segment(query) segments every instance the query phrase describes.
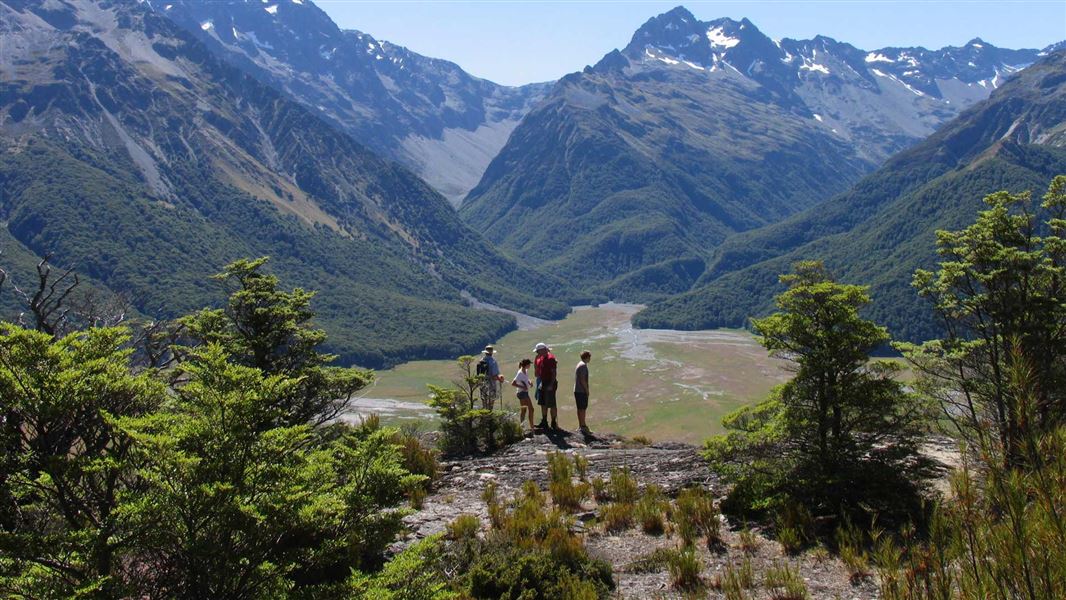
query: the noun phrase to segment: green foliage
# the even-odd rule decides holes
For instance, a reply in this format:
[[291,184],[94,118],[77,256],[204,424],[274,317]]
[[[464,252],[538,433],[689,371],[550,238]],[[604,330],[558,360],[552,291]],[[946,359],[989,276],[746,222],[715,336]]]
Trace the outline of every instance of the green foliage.
[[599,517],[604,526],[605,530],[610,533],[616,533],[624,531],[632,527],[634,523],[635,512],[635,508],[632,503],[612,502],[601,507]]
[[774,518],[777,538],[787,554],[797,554],[809,544],[816,540],[817,534],[813,517],[807,507],[793,500],[789,500],[777,508]]
[[592,478],[590,482],[594,499],[599,503],[603,503],[610,500],[609,484],[608,480],[598,476]]
[[870,576],[869,565],[869,555],[866,549],[868,543],[866,535],[849,521],[845,520],[837,529],[834,535],[838,554],[848,570],[851,583],[857,583]]
[[481,527],[480,520],[474,515],[464,514],[447,524],[445,530],[447,539],[455,541],[470,541],[477,537]]
[[[459,557],[458,570],[463,573],[461,588],[472,598],[545,599],[565,598],[577,600],[606,597],[614,587],[610,566],[589,556],[581,540],[570,532],[570,517],[557,509],[548,509],[543,494],[531,480],[524,485],[522,491],[513,501],[509,510],[500,511],[491,531]],[[495,492],[488,497],[493,503],[497,502]]]
[[183,367],[191,380],[178,391],[168,411],[140,418],[120,421],[121,426],[139,442],[134,456],[138,474],[147,484],[130,518],[153,532],[144,549],[156,558],[152,585],[184,597],[265,596],[281,593],[296,581],[325,579],[347,566],[371,570],[380,566],[382,553],[401,527],[402,510],[392,509],[404,499],[404,491],[421,478],[406,472],[392,442],[393,432],[386,430],[334,430],[335,439],[324,443],[308,425],[262,428],[263,415],[275,412],[279,399],[290,395],[300,381],[277,375],[264,378],[257,369],[231,364],[220,347],[214,344],[193,353]]
[[573,456],[574,466],[576,473],[581,481],[587,481],[587,474],[589,463],[588,459],[582,454],[575,453]]
[[549,490],[551,494],[554,506],[562,510],[571,512],[580,510],[582,501],[589,495],[589,484],[582,482],[575,484],[573,480],[574,474],[570,459],[564,452],[553,452],[548,455]]
[[610,499],[616,502],[628,504],[634,504],[638,499],[640,494],[638,485],[628,468],[613,468],[610,473],[610,477],[608,485],[608,492]]
[[752,596],[746,591],[754,588],[756,583],[753,568],[750,558],[745,557],[740,565],[730,562],[723,571],[716,575],[715,579],[712,583],[712,587],[722,592],[726,599],[742,600]]
[[649,485],[640,500],[635,506],[634,515],[636,520],[640,525],[643,532],[650,535],[662,535],[665,531],[665,516],[669,511],[669,504],[657,487]]
[[310,325],[313,314],[309,306],[314,294],[297,288],[291,292],[278,291],[278,277],[261,272],[267,258],[255,260],[239,260],[226,266],[223,272],[213,277],[229,287],[226,309],[206,309],[180,319],[185,334],[199,344],[217,344],[232,362],[257,369],[265,374],[286,376],[295,380],[293,388],[278,398],[279,405],[263,411],[264,416],[278,414],[283,418],[278,424],[292,425],[305,423],[320,424],[335,418],[346,406],[353,395],[373,380],[369,371],[328,367],[335,357],[318,351],[327,333]]
[[[933,512],[925,539],[906,532],[898,539],[878,538],[874,555],[881,583],[882,597],[888,600],[913,600],[929,598],[956,598],[964,600],[1024,598],[1028,600],[1063,597],[1066,593],[1066,554],[1061,551],[1066,543],[1066,521],[1061,507],[1066,506],[1066,426],[1050,432],[1025,431],[1017,462],[1026,467],[1008,466],[1005,448],[996,448],[954,474],[950,494]],[[1038,394],[1025,368],[1014,373],[1011,393],[1025,399],[1024,404],[1033,405]]]
[[764,572],[764,585],[768,592],[771,600],[807,600],[810,596],[803,578],[799,575],[798,570],[787,563],[780,564],[775,563]]
[[404,469],[411,473],[424,476],[424,480],[420,483],[419,488],[424,491],[429,491],[432,484],[438,477],[440,466],[435,452],[430,448],[425,447],[419,437],[408,431],[400,430],[394,434],[393,441],[398,447]]
[[820,263],[797,263],[795,274],[781,276],[789,289],[778,297],[779,313],[753,322],[770,354],[789,360],[795,365],[795,378],[775,389],[771,397],[756,407],[741,409],[722,421],[731,432],[708,441],[705,456],[735,486],[724,506],[739,512],[761,511],[792,501],[808,506],[818,514],[841,515],[871,511],[896,519],[918,512],[924,483],[931,475],[931,464],[917,452],[926,413],[923,403],[895,380],[900,367],[886,361],[869,363],[868,354],[889,339],[884,329],[858,316],[858,309],[870,301],[863,288],[834,282]]
[[141,541],[142,532],[133,526],[125,493],[142,485],[129,467],[129,454],[135,450],[135,441],[114,425],[116,418],[135,418],[158,410],[166,398],[165,386],[150,372],[133,373],[128,348],[129,332],[123,329],[96,329],[59,338],[0,323],[0,445],[0,596],[88,597],[94,595],[122,595],[128,592],[124,561]]
[[461,456],[482,453],[490,453],[522,439],[521,426],[511,414],[495,410],[481,403],[479,392],[485,377],[475,373],[475,356],[462,356],[457,359],[458,377],[450,388],[428,385],[431,395],[429,403],[436,411],[440,418],[440,436],[438,444],[443,454],[453,456]]
[[370,575],[355,573],[346,584],[346,588],[339,597],[357,598],[361,600],[450,600],[459,598],[458,594],[451,590],[445,574],[447,558],[439,538],[431,536],[414,544],[393,557],[380,572]]
[[[1066,422],[1066,214],[1066,176],[1055,177],[1041,205],[1045,218],[1042,228],[1029,208],[1030,194],[995,193],[984,198],[989,208],[979,213],[975,223],[959,231],[938,231],[937,248],[943,260],[936,272],[918,270],[913,281],[920,294],[930,299],[947,335],[921,345],[902,345],[919,374],[918,389],[941,402],[945,417],[973,449],[985,452],[998,445],[1007,464],[1016,466],[1024,450],[1021,445],[1035,434],[1052,431]],[[1012,384],[1012,361],[1024,356],[1031,386],[1021,387]],[[1036,394],[1031,403],[1014,391]]]
[[720,514],[711,495],[701,488],[686,488],[678,494],[672,516],[677,532],[686,546],[694,545],[698,538],[706,536],[706,547],[713,549],[720,547],[722,542]]
[[674,548],[657,548],[651,552],[642,556],[628,565],[624,570],[631,573],[652,573],[661,571],[666,568],[669,563],[678,551]]
[[745,554],[752,555],[756,553],[761,544],[756,534],[746,522],[744,529],[743,527],[738,534],[741,549]]
[[[358,427],[319,424],[338,387],[318,371],[331,358],[315,351],[323,336],[305,326],[306,314],[292,307],[306,307],[304,295],[276,293],[270,280],[253,302],[237,291],[231,306],[256,309],[233,315],[201,313],[187,320],[197,346],[179,351],[177,368],[167,373],[133,367],[125,329],[92,329],[57,339],[6,324],[0,326],[0,438],[4,451],[0,469],[0,591],[3,595],[37,597],[314,598],[349,597],[360,585],[383,598],[442,598],[438,567],[428,558],[429,547],[401,556],[401,565],[376,573],[385,563],[384,552],[402,526],[404,494],[427,479],[404,468],[401,437],[372,418]],[[397,587],[399,568],[423,573],[402,590]],[[365,381],[364,373],[338,374],[344,385]],[[424,466],[436,465],[408,446],[408,455]],[[239,262],[253,274],[259,265]]]
[[703,583],[700,573],[702,568],[701,562],[693,548],[686,548],[681,550],[674,550],[666,558],[667,567],[670,574],[672,586],[676,589],[687,591],[693,591],[699,589]]

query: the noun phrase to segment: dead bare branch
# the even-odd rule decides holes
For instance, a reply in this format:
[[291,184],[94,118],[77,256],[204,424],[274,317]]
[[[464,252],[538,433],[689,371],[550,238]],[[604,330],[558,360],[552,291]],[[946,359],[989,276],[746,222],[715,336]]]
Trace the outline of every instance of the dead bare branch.
[[[55,336],[60,327],[66,320],[71,309],[64,305],[71,294],[80,282],[78,275],[69,269],[57,278],[52,279],[52,268],[49,262],[51,254],[45,256],[38,264],[36,268],[38,276],[38,289],[31,298],[16,288],[17,292],[27,301],[29,309],[34,317],[35,327],[39,331]],[[65,283],[70,276],[73,276],[73,282]]]

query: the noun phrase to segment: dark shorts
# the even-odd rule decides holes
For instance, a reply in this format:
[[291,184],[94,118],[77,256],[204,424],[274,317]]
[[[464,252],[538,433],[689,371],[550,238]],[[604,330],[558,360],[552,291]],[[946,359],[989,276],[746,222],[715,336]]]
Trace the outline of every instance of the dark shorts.
[[529,393],[526,391],[521,391],[517,392],[517,399],[525,401],[529,401],[530,399]]
[[586,410],[588,406],[589,396],[587,393],[578,392],[574,392],[575,401],[577,410]]
[[552,384],[546,385],[542,384],[539,390],[538,405],[543,406],[546,408],[556,408],[556,394],[557,382],[553,382]]

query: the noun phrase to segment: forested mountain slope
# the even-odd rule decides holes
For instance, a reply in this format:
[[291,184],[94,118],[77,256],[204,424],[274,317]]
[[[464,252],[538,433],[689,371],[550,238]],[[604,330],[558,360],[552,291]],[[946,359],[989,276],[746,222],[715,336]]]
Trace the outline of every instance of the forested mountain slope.
[[935,230],[960,228],[973,220],[984,195],[1004,188],[1013,192],[1030,190],[1039,197],[1055,175],[1066,173],[1066,51],[1056,51],[1011,79],[985,101],[966,111],[928,139],[896,156],[847,192],[780,223],[734,237],[719,248],[696,290],[652,305],[633,319],[638,326],[680,328],[737,327],[746,325],[749,317],[770,311],[773,295],[781,290],[776,278],[798,260],[821,259],[844,281],[871,285],[873,300],[870,315],[901,339],[927,339],[936,328],[909,283],[914,270],[934,263]]
[[[4,43],[0,105],[0,221],[24,254],[52,254],[57,265],[68,266],[128,297],[137,309],[156,318],[186,313],[223,297],[207,277],[235,258],[271,255],[273,270],[288,284],[321,290],[315,305],[341,359],[374,367],[403,358],[453,355],[487,341],[513,325],[511,317],[468,309],[459,294],[464,289],[482,300],[543,316],[563,315],[563,304],[522,294],[511,282],[528,274],[460,222],[447,201],[402,166],[382,160],[296,102],[221,61],[175,24],[134,1],[74,2],[43,0],[31,2],[0,2]],[[561,287],[543,277],[542,294],[560,295]]]
[[475,184],[518,122],[551,85],[534,84],[511,88],[472,76],[453,63],[423,56],[360,31],[342,30],[310,0],[272,0],[266,3],[237,0],[172,0],[151,5],[190,32],[221,58],[290,95],[378,153],[402,162],[456,205]]
[[774,223],[843,191],[891,154],[923,137],[1037,57],[1037,50],[1002,50],[976,40],[964,47],[929,51],[919,48],[891,48],[868,53],[822,36],[811,40],[771,40],[745,19],[702,22],[680,7],[647,21],[625,49],[607,54],[597,65],[563,78],[517,129],[460,210],[465,220],[508,251],[529,255],[550,248],[546,263],[565,277],[593,285],[613,297],[642,300],[688,289],[698,278],[710,253],[730,235]]

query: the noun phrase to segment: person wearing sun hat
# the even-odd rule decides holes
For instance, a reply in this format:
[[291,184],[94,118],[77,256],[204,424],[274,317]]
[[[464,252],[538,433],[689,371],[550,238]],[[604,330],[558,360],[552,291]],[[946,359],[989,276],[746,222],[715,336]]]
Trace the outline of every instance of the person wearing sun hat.
[[537,355],[534,365],[537,382],[537,401],[541,409],[541,421],[537,428],[546,430],[549,426],[547,418],[549,409],[551,416],[551,429],[558,429],[557,418],[556,392],[558,387],[557,374],[557,360],[545,343],[539,342],[534,349]]
[[494,356],[494,345],[488,345],[484,347],[481,363],[484,365],[479,368],[479,374],[483,374],[485,378],[483,392],[485,405],[492,407],[499,396],[499,384],[505,380],[501,372],[498,364]]

